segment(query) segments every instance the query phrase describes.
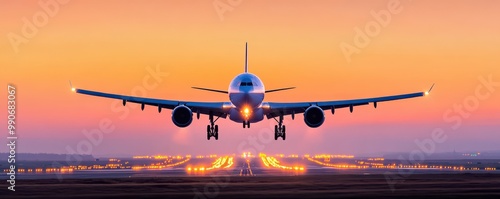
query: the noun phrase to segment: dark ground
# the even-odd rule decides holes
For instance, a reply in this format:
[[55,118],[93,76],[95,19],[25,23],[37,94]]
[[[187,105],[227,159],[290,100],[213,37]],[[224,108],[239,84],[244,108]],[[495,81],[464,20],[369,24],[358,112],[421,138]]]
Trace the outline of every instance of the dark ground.
[[[6,185],[0,193],[0,198],[4,199],[9,198],[337,198],[348,198],[352,197],[371,198],[500,198],[500,174],[482,174],[414,174],[406,177],[398,176],[391,176],[388,184],[387,176],[381,174],[363,175],[315,175],[293,176],[230,176],[139,178],[95,179],[67,179],[60,181],[56,179],[32,180],[17,180],[16,192],[7,191]],[[394,184],[394,190],[390,189],[390,184]]]

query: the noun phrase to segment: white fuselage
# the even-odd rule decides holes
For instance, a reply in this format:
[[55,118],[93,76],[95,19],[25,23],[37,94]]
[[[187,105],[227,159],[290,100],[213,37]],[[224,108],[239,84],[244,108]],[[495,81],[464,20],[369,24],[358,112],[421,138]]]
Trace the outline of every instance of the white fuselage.
[[250,73],[243,73],[236,76],[231,82],[228,89],[229,98],[234,107],[231,110],[229,115],[231,120],[237,122],[249,122],[254,123],[263,120],[264,113],[261,107],[263,100],[264,100],[265,88],[263,83],[257,76]]

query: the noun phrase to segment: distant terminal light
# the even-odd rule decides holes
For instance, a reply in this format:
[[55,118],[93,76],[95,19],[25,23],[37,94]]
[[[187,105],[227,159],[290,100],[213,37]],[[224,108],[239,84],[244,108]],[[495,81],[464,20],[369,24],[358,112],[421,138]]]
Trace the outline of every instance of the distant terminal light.
[[154,156],[133,156],[133,159],[178,159],[191,158],[191,155],[187,155],[183,156],[179,155],[174,156],[164,155],[156,155]]
[[152,157],[148,156],[133,156],[133,159],[149,159]]
[[482,154],[478,152],[479,153],[466,153],[462,154],[462,156],[475,157],[479,156]]
[[314,155],[314,158],[330,158],[347,159],[351,159],[355,157],[354,155],[347,155],[331,154],[321,154],[317,155]]
[[368,161],[384,161],[384,158],[368,158]]
[[169,157],[170,156],[161,155],[157,155],[152,158],[157,159],[168,159]]

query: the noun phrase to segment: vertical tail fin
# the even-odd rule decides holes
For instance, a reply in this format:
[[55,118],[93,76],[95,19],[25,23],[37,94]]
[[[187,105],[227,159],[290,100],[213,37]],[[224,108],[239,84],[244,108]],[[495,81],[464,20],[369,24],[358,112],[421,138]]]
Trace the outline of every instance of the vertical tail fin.
[[248,73],[248,45],[246,41],[245,54],[245,73]]

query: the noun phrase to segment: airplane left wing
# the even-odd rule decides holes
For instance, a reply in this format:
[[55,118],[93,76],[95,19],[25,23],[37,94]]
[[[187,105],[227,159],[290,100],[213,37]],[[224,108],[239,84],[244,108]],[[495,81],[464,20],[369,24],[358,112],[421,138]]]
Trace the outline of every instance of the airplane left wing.
[[231,103],[227,102],[197,102],[183,101],[169,100],[149,98],[130,96],[114,94],[107,93],[88,90],[82,89],[72,88],[73,91],[80,94],[116,99],[122,100],[123,106],[128,102],[141,104],[141,108],[144,109],[145,104],[146,105],[158,107],[158,111],[164,108],[169,109],[173,109],[180,105],[184,105],[190,108],[193,113],[197,113],[209,115],[211,113],[217,117],[226,118],[229,110]]
[[281,103],[277,102],[268,102],[264,103],[262,107],[264,108],[266,116],[268,119],[280,116],[302,113],[309,107],[314,105],[319,107],[324,110],[332,110],[332,112],[339,108],[344,108],[348,107],[352,110],[354,106],[368,105],[368,104],[372,103],[376,109],[378,102],[383,102],[387,101],[398,100],[417,97],[421,97],[429,94],[432,89],[434,85],[432,85],[430,89],[426,92],[417,92],[413,93],[396,95],[379,97],[345,100],[330,101],[310,102]]

